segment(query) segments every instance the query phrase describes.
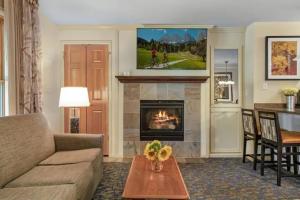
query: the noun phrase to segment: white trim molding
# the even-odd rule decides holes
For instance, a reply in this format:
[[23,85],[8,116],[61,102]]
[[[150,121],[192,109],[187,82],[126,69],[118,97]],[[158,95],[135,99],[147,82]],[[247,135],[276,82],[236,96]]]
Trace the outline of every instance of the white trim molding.
[[210,151],[210,102],[209,83],[209,79],[206,83],[202,83],[201,86],[201,157],[205,158],[209,157]]

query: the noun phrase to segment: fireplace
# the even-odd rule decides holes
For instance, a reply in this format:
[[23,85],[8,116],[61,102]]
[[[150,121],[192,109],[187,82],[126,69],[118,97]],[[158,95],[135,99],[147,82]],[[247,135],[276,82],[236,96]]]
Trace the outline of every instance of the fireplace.
[[184,101],[180,100],[140,100],[140,141],[151,140],[155,140],[153,139],[168,141],[184,141]]

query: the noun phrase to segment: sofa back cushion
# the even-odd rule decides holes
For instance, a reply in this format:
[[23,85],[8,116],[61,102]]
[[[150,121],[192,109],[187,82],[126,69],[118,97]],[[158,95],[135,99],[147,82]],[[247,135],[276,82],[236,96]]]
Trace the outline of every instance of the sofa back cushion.
[[0,188],[15,178],[23,174],[28,171],[40,162],[55,152],[55,147],[53,134],[51,132],[48,127],[48,124],[43,114],[40,113],[36,114],[20,115],[5,117],[0,117]]

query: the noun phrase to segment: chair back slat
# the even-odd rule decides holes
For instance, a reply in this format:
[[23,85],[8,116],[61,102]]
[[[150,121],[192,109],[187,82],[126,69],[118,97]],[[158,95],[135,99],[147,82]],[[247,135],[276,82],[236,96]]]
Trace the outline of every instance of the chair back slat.
[[255,115],[254,110],[248,109],[242,109],[242,121],[244,134],[250,134],[254,136],[258,134],[256,123]]
[[260,111],[258,112],[259,118],[260,127],[262,138],[263,139],[267,140],[273,143],[279,143],[277,142],[281,141],[280,127],[279,125],[277,113],[273,112],[268,112]]

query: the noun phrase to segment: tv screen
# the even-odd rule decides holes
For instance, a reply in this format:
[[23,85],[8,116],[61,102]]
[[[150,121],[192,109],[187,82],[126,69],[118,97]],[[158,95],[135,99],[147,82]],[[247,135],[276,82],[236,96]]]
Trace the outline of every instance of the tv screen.
[[173,70],[206,70],[207,39],[207,29],[201,28],[137,28],[137,69],[150,69]]

